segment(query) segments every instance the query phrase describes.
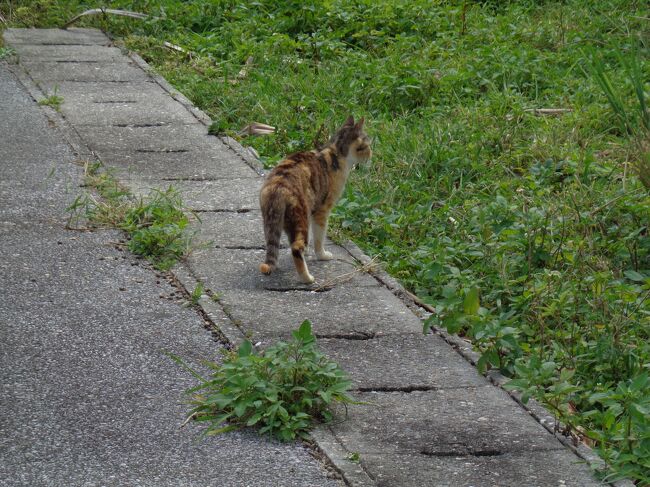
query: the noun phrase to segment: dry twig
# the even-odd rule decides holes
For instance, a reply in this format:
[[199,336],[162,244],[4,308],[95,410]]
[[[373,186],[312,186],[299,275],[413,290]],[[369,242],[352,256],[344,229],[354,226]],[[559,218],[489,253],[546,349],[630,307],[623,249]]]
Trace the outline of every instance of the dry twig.
[[271,134],[275,132],[275,127],[257,122],[254,122],[241,129],[238,133],[239,136],[260,135],[266,135]]
[[164,40],[163,45],[168,48],[184,54],[188,54],[189,52],[185,49],[177,45],[165,41]]
[[158,19],[158,17],[152,17],[146,14],[124,10],[112,9],[103,7],[87,10],[76,16],[63,25],[62,29],[66,29],[80,18],[87,15],[108,14],[129,17],[139,19]]
[[187,425],[191,420],[195,419],[198,415],[196,412],[187,417],[184,421],[179,427],[179,429],[180,429]]
[[526,109],[523,111],[528,112],[536,114],[534,115],[558,116],[563,114],[572,112],[574,109],[566,108],[533,108],[531,109]]
[[243,79],[247,77],[249,69],[253,64],[254,59],[253,56],[249,56],[245,62],[244,65],[237,75],[237,79]]
[[360,266],[353,271],[336,276],[324,282],[317,287],[311,290],[316,292],[331,288],[338,284],[343,284],[341,283],[347,282],[353,279],[357,274],[371,272],[375,268],[377,264],[377,260],[379,256],[375,256],[368,262]]

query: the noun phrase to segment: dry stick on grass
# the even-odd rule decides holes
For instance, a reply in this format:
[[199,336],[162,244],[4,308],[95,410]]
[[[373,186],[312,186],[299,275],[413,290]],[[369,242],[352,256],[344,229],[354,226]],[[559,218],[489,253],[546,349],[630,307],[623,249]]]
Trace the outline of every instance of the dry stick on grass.
[[239,136],[258,135],[266,135],[271,134],[275,132],[275,127],[261,123],[254,122],[241,129],[238,133]]
[[368,262],[362,265],[354,270],[353,271],[336,276],[324,282],[317,287],[312,289],[312,291],[316,292],[320,291],[334,287],[334,285],[343,283],[352,280],[357,274],[371,272],[375,268],[377,264],[377,260],[379,256],[375,256]]
[[615,202],[627,196],[634,196],[637,194],[641,193],[641,191],[637,191],[629,194],[628,193],[624,193],[617,196],[611,199],[602,205],[596,208],[589,213],[589,216],[592,217],[596,215],[597,213],[606,208]]
[[193,54],[191,53],[185,49],[177,45],[164,41],[163,44],[166,47],[172,50],[185,54]]
[[159,17],[150,17],[149,15],[125,10],[110,9],[104,7],[98,8],[87,10],[76,16],[63,25],[61,29],[66,29],[80,18],[87,15],[108,14],[129,17],[139,19],[159,19]]
[[572,112],[574,109],[566,108],[533,108],[531,109],[524,109],[525,112],[533,113],[536,115],[541,115],[558,116],[563,114]]
[[237,76],[237,79],[243,79],[247,77],[248,75],[249,70],[253,64],[254,60],[253,56],[249,56],[246,60],[243,67],[242,68],[239,72]]
[[421,307],[430,313],[434,314],[438,314],[434,307],[422,301],[419,297],[405,289],[404,288],[404,293],[414,302],[419,306]]

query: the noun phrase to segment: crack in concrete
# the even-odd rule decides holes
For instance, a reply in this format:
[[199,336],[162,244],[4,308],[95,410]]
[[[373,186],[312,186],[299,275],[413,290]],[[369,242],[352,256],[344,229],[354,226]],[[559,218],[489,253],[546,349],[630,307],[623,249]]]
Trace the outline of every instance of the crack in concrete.
[[132,104],[139,103],[135,100],[106,100],[104,101],[93,101],[93,103],[98,104]]
[[[207,176],[189,176],[187,177],[164,177],[159,180],[166,181],[194,181],[198,182],[213,181],[226,181],[231,178],[222,178]],[[189,152],[186,149],[185,152]]]
[[[228,245],[215,245],[214,249],[215,247],[216,249],[233,250],[266,250],[266,247],[262,246],[250,246]],[[280,246],[282,247],[280,248],[286,248],[284,247]]]
[[163,148],[165,149],[136,149],[135,152],[142,153],[185,153],[190,151],[187,149],[169,149]]
[[383,335],[377,333],[365,332],[361,332],[353,330],[349,333],[325,334],[315,334],[317,339],[330,339],[353,340],[369,340],[377,338]]
[[419,392],[424,392],[437,391],[442,388],[435,386],[414,385],[412,386],[388,387],[361,387],[355,388],[356,391],[361,392],[402,392],[406,393]]
[[432,450],[426,449],[419,452],[422,455],[430,457],[493,457],[502,455],[506,453],[496,449],[476,449],[463,445],[449,445],[453,447],[457,446],[461,448],[449,450]]
[[100,61],[94,60],[54,60],[53,62],[61,64],[96,64],[100,63]]
[[197,209],[193,210],[194,212],[199,213],[239,213],[237,214],[248,213],[254,210],[251,209],[243,208],[242,208],[238,209]]
[[265,286],[264,290],[268,291],[277,292],[290,292],[297,291],[304,292],[319,293],[328,292],[332,290],[334,286],[318,287],[300,287],[296,286],[276,287],[270,287]]
[[[110,125],[113,127],[124,128],[140,128],[159,127],[167,125],[166,123],[162,122],[158,122],[154,123],[150,123],[134,124],[124,123],[118,124],[114,124]],[[103,103],[101,102],[95,102],[98,103]],[[132,102],[135,103],[137,102]]]
[[80,46],[87,47],[89,46],[108,47],[102,44],[92,43],[67,43],[47,42],[33,42],[28,45],[41,46],[60,46],[64,47],[75,46],[79,47]]
[[[192,304],[191,306],[203,320],[204,327],[211,335],[214,341],[219,343],[227,349],[233,349],[232,344],[225,334],[221,330],[219,326],[213,321],[205,310],[199,304]],[[176,288],[183,297],[187,303],[192,303],[192,297],[190,293],[172,272],[166,271],[157,271],[161,277],[165,278],[172,286]],[[213,299],[214,294],[211,292],[206,292],[211,299]]]

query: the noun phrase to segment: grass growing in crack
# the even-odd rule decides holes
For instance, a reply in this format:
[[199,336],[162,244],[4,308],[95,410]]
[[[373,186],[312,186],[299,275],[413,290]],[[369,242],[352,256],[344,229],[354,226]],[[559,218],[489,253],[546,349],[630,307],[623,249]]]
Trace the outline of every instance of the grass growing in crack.
[[267,434],[286,441],[305,436],[315,421],[329,421],[333,418],[329,408],[334,402],[355,403],[347,393],[351,384],[337,364],[326,359],[316,348],[316,341],[309,321],[304,321],[298,329],[292,332],[292,339],[289,343],[280,342],[259,354],[254,351],[250,341],[245,341],[238,350],[227,355],[222,365],[214,363],[207,364],[215,371],[206,379],[188,367],[179,357],[170,356],[200,380],[201,384],[187,391],[192,397],[191,402],[194,406],[188,418],[209,423],[205,434],[217,434],[246,427],[259,427],[259,434]]
[[81,195],[68,207],[69,217],[68,226],[72,228],[77,226],[80,221],[85,220],[90,226],[116,228],[126,231],[129,237],[127,246],[132,252],[149,260],[157,269],[167,270],[191,251],[193,236],[187,228],[190,221],[187,215],[188,210],[184,205],[178,192],[171,186],[165,190],[152,190],[146,198],[136,198],[119,184],[109,172],[103,171],[100,162],[85,165],[85,186],[96,191],[99,197],[88,191]]
[[52,108],[57,111],[60,111],[61,106],[64,102],[64,98],[56,93],[58,91],[55,87],[54,93],[50,95],[45,98],[38,101],[38,104],[42,106],[48,106]]
[[199,282],[198,282],[196,286],[190,295],[190,302],[192,305],[196,305],[200,302],[199,301],[205,290],[203,283]]
[[7,47],[2,47],[0,44],[0,60],[14,56],[16,52],[13,48]]
[[359,452],[352,452],[350,453],[349,453],[346,459],[350,462],[353,463],[358,464],[361,462],[361,458]]

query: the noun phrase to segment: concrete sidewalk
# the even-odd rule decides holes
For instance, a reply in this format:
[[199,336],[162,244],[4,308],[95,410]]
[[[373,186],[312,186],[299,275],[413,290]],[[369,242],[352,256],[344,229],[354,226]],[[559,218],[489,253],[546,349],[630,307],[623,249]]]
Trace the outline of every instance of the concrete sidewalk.
[[[351,407],[347,419],[318,429],[313,435],[318,444],[351,485],[431,486],[598,486],[581,459],[563,445],[504,391],[492,385],[438,335],[422,335],[420,319],[384,284],[369,274],[357,273],[342,283],[339,277],[353,272],[359,266],[353,251],[328,243],[336,259],[328,262],[310,261],[310,269],[317,279],[316,286],[298,285],[287,251],[280,260],[280,272],[268,278],[256,271],[264,251],[262,227],[256,196],[262,180],[257,162],[236,142],[207,135],[208,118],[162,80],[151,73],[137,56],[126,56],[98,31],[74,28],[68,31],[9,29],[4,41],[16,49],[20,65],[16,69],[37,97],[56,93],[65,99],[61,109],[69,139],[80,158],[97,157],[137,194],[174,184],[189,205],[201,213],[200,238],[212,244],[193,253],[187,262],[174,268],[175,277],[191,291],[198,281],[220,299],[218,304],[204,296],[200,302],[207,317],[235,344],[248,334],[263,345],[285,338],[306,318],[312,320],[320,348],[351,374],[358,398],[371,404]],[[190,356],[214,356],[214,350],[193,346]],[[241,485],[292,485],[281,480],[263,484],[243,478]],[[347,460],[349,453],[359,453],[360,465]],[[305,475],[318,471],[316,465],[305,464]],[[141,372],[149,376],[152,372],[143,364]],[[210,441],[241,441],[237,437]],[[179,391],[187,384],[174,383]],[[124,302],[118,292],[114,301]]]

